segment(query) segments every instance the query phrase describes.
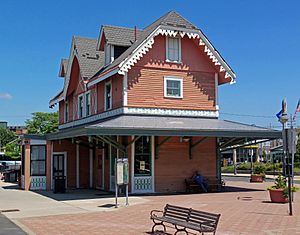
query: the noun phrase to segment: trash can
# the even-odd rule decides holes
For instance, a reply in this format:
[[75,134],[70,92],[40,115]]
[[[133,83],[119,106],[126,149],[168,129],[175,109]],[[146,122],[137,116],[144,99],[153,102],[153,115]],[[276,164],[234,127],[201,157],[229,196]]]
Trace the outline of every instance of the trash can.
[[66,191],[66,185],[65,180],[66,182],[66,177],[64,176],[55,176],[54,179],[54,193],[65,193]]

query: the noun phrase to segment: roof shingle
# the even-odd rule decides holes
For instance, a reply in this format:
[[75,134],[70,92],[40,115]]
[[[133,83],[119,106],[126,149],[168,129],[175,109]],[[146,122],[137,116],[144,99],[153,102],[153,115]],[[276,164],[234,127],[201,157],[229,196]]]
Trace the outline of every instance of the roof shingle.
[[81,74],[83,78],[90,78],[98,71],[103,67],[104,63],[104,52],[102,51],[97,51],[96,48],[97,43],[97,39],[85,38],[76,36],[75,38],[74,36],[74,44],[76,48],[78,57],[78,60],[80,67]]
[[[126,28],[114,26],[109,26],[106,25],[102,26],[102,29],[106,39],[109,44],[121,46],[130,46],[134,43],[135,39],[135,29],[130,28]],[[136,30],[136,37],[139,38],[141,32],[140,30]]]

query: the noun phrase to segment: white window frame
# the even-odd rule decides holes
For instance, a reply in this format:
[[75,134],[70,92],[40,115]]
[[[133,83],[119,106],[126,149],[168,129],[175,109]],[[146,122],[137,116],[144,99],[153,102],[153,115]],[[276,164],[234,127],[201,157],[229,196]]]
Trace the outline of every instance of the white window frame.
[[107,65],[114,61],[114,46],[110,44],[106,43],[105,44],[105,65]]
[[[91,110],[92,112],[91,107],[92,109],[91,105],[92,101],[91,100],[92,99],[91,96],[91,91],[88,91],[84,93],[84,95],[85,103],[84,101],[85,107],[85,115],[86,117],[91,115]],[[89,115],[87,112],[87,101],[88,103],[87,95],[89,95],[89,102],[90,100],[89,106]]]
[[69,103],[66,99],[64,107],[64,121],[65,123],[69,121],[69,114],[70,116],[69,112],[70,108],[69,110]]
[[[172,63],[180,63],[182,62],[181,55],[181,38],[179,37],[166,37],[166,61]],[[177,38],[178,40],[178,44],[179,56],[179,60],[177,61],[170,60],[168,57],[169,41],[170,38]]]
[[[111,110],[112,108],[112,92],[113,94],[112,89],[112,85],[111,80],[110,82],[106,82],[105,85],[104,100],[104,111]],[[110,107],[111,108],[107,109],[107,98],[106,100],[107,94],[107,89],[106,89],[109,84],[111,88],[110,93],[111,91],[110,102]]]
[[[164,79],[164,97],[167,98],[176,98],[180,99],[183,98],[183,78],[179,77],[171,76],[165,76]],[[180,96],[176,96],[170,95],[167,94],[167,82],[168,80],[177,81],[181,82],[180,83]]]
[[[79,95],[77,99],[77,115],[78,119],[84,118],[85,111],[85,107],[84,103],[85,105],[84,99],[85,101],[84,93],[83,93]],[[82,97],[82,101],[83,105],[82,110],[82,115],[80,118],[80,102],[79,102],[81,97]]]

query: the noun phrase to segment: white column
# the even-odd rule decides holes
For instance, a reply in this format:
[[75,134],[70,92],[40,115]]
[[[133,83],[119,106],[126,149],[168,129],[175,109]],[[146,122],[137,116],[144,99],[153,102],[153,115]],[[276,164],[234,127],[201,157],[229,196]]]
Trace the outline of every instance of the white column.
[[127,106],[128,104],[128,74],[126,71],[123,77],[123,106]]
[[219,107],[218,98],[219,100],[218,95],[218,73],[215,73],[215,101],[216,109],[219,110]]
[[237,154],[236,149],[233,149],[233,157],[234,171],[234,175],[238,174],[237,173],[236,170],[237,158]]
[[90,176],[89,185],[91,189],[93,186],[93,150],[91,147],[89,150],[89,170]]
[[155,167],[154,165],[155,163],[155,136],[151,136],[151,159],[152,157],[151,161],[152,167],[151,165],[152,169],[151,169],[152,171],[152,192],[155,192],[155,169],[154,171]]
[[80,154],[79,147],[79,143],[76,143],[76,188],[79,188],[80,186],[80,169],[79,165],[80,163],[79,158]]

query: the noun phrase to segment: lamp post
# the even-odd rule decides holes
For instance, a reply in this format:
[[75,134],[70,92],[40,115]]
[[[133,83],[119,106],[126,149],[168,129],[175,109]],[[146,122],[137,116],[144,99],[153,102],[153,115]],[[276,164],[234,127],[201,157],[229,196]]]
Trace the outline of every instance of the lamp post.
[[287,109],[286,99],[284,98],[282,102],[282,106],[281,115],[279,119],[279,121],[282,125],[283,144],[283,157],[284,161],[283,164],[283,168],[284,176],[288,178],[288,188],[289,206],[289,215],[291,216],[293,215],[292,208],[291,189],[291,166],[288,154],[288,138],[287,133],[285,129],[285,125],[288,120]]

